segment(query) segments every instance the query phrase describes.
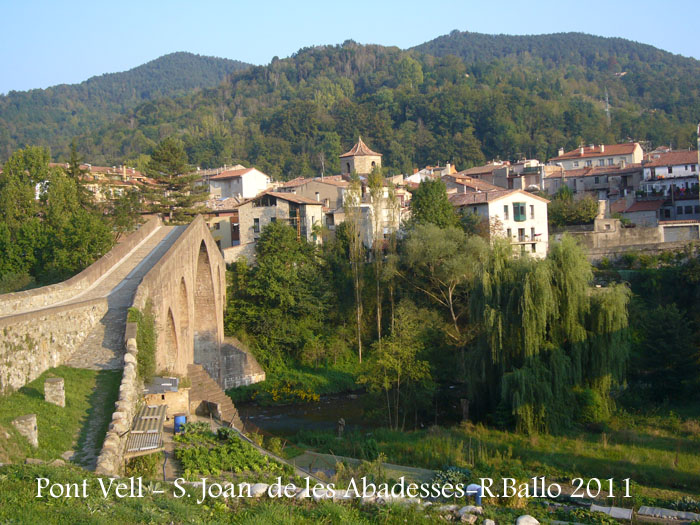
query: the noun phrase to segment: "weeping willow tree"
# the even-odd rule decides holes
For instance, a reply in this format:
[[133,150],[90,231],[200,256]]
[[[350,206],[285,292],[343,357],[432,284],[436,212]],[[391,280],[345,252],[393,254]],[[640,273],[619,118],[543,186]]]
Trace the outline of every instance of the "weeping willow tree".
[[478,270],[471,302],[472,318],[480,320],[480,333],[472,354],[474,364],[470,383],[474,389],[472,397],[479,402],[481,410],[490,413],[506,413],[512,416],[518,430],[526,432],[557,431],[571,423],[575,389],[591,389],[608,401],[611,385],[622,378],[628,351],[627,338],[627,307],[629,292],[625,286],[617,285],[601,289],[592,287],[592,269],[580,247],[570,238],[564,237],[561,242],[552,245],[548,258],[542,261],[525,257],[515,258],[508,242],[496,242],[491,253]]

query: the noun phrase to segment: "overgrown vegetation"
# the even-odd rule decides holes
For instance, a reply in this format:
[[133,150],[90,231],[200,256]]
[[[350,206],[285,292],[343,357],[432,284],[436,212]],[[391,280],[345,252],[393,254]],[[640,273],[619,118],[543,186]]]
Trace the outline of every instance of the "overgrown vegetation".
[[579,199],[575,199],[571,189],[566,185],[561,187],[553,197],[545,196],[551,199],[548,205],[548,222],[550,226],[563,227],[561,226],[592,224],[598,213],[598,204],[589,194]]
[[185,479],[194,480],[208,476],[218,477],[226,471],[247,479],[252,476],[258,481],[284,476],[288,477],[294,474],[293,469],[286,464],[282,464],[260,452],[240,438],[235,432],[229,429],[221,429],[215,434],[205,426],[185,425],[183,431],[175,436],[176,448],[175,455],[182,467]]
[[156,367],[155,356],[157,341],[157,336],[155,324],[155,317],[151,300],[148,299],[142,311],[134,307],[129,308],[127,321],[137,323],[137,344],[138,348],[137,369],[138,376],[144,383],[148,383],[152,379],[156,372]]
[[[100,402],[111,407],[116,400],[122,372],[113,370],[97,371],[62,366],[45,371],[41,376],[10,395],[0,396],[0,462],[20,462],[26,457],[33,457],[46,460],[58,459],[66,450],[73,450],[82,438],[90,417],[94,417],[93,412],[96,408],[94,398],[100,398]],[[37,414],[39,449],[33,449],[27,440],[19,434],[11,423],[13,419],[28,414]],[[49,377],[64,377],[66,406],[62,409],[44,400],[43,382]],[[103,437],[107,429],[108,419],[103,428],[97,430]],[[98,388],[102,393],[107,392],[106,396],[95,396]],[[97,435],[96,440],[102,439]]]

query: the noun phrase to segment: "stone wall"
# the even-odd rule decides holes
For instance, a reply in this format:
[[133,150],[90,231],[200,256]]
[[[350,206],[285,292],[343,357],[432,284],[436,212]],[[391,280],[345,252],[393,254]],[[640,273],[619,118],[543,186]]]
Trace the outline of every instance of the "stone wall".
[[129,429],[138,409],[139,401],[143,386],[137,376],[137,362],[138,348],[136,340],[137,330],[137,323],[127,323],[125,338],[126,342],[126,352],[124,356],[124,369],[119,391],[119,396],[103,445],[101,452],[97,460],[96,474],[104,476],[118,476],[123,474],[124,454]]
[[154,217],[144,224],[136,231],[131,234],[100,259],[78,274],[67,280],[57,284],[20,292],[0,295],[0,316],[6,316],[18,312],[49,306],[60,301],[64,301],[87,289],[107,273],[128,254],[155,231],[161,224],[160,218]]
[[10,389],[16,389],[33,380],[46,370],[58,366],[67,360],[96,324],[102,319],[108,308],[107,300],[103,298],[75,304],[44,309],[40,311],[0,318],[0,391],[4,392]]
[[252,264],[256,261],[255,242],[250,242],[252,243],[243,244],[224,249],[223,254],[224,259],[227,264],[232,264],[241,257],[245,257],[249,265]]
[[255,358],[237,339],[227,337],[225,340],[221,350],[221,379],[219,382],[224,390],[231,388],[254,384],[265,380],[266,376],[264,371]]

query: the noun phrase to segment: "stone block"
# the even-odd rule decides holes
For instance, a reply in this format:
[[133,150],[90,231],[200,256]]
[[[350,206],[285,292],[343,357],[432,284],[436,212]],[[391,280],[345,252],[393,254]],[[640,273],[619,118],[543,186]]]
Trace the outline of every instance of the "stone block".
[[30,414],[28,415],[22,416],[12,421],[13,425],[21,435],[27,439],[33,447],[38,447],[38,436],[37,419],[35,414]]
[[47,378],[44,383],[44,397],[46,401],[61,407],[65,407],[65,396],[64,379],[59,377],[60,378]]

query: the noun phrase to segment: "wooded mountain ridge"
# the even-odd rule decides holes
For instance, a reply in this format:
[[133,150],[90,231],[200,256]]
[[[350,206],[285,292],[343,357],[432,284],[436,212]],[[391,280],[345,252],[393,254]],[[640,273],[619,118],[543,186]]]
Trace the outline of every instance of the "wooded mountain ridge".
[[[175,135],[184,141],[191,163],[204,167],[240,162],[254,165],[274,176],[283,178],[339,171],[337,157],[361,135],[370,146],[385,155],[383,164],[396,173],[421,165],[452,162],[462,169],[492,158],[536,157],[543,160],[554,155],[558,147],[573,148],[582,143],[609,143],[627,140],[647,141],[650,146],[670,144],[681,149],[695,145],[695,125],[700,117],[700,61],[675,55],[644,44],[577,33],[529,36],[487,35],[456,31],[408,50],[346,41],[341,45],[306,48],[285,59],[274,58],[269,65],[251,67],[225,76],[220,84],[170,96],[154,80],[153,89],[161,98],[151,97],[139,104],[133,91],[126,104],[115,88],[102,104],[122,109],[100,117],[93,128],[74,126],[75,118],[38,111],[29,94],[9,112],[7,100],[0,100],[0,155],[6,157],[12,149],[26,143],[48,144],[56,158],[77,134],[80,152],[94,163],[139,163],[163,137]],[[70,106],[72,97],[56,95],[57,105]],[[51,127],[56,128],[51,138],[41,137]]]

